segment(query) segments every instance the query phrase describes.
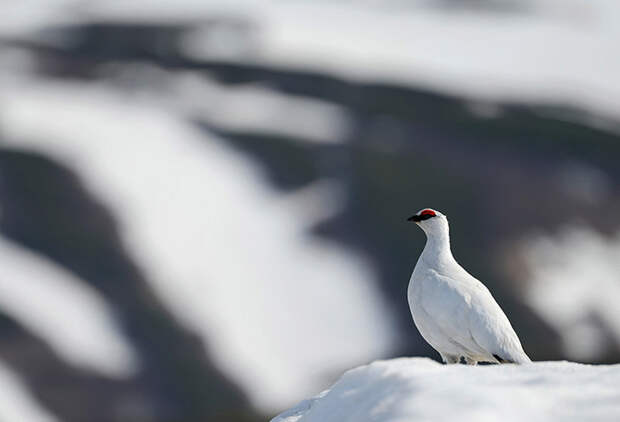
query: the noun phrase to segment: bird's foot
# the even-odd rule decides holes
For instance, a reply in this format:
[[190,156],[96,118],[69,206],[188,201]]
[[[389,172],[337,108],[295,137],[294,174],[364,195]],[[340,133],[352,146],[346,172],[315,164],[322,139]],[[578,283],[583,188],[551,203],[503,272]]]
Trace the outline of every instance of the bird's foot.
[[459,356],[454,356],[441,354],[441,357],[442,359],[445,364],[454,364],[459,363]]

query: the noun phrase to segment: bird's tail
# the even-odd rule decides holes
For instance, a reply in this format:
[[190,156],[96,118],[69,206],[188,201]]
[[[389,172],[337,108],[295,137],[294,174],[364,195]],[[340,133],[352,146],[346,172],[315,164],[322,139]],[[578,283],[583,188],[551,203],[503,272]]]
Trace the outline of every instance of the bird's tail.
[[531,363],[531,359],[524,353],[526,352],[521,352],[521,353],[510,356],[503,357],[497,354],[493,354],[493,356],[500,364],[509,363],[518,364],[522,364]]

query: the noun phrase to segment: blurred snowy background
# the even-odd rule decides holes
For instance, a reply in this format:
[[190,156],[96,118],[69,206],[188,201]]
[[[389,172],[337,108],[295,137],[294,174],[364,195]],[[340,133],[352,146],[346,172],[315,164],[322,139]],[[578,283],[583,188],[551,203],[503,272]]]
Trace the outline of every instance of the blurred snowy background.
[[424,243],[424,234],[404,221],[411,213],[430,205],[451,217],[454,256],[492,289],[534,360],[569,359],[584,362],[620,361],[620,4],[615,0],[527,0],[153,1],[22,0],[0,2],[0,379],[0,419],[15,421],[259,421],[328,386],[343,370],[375,359],[406,355],[437,357],[413,327],[405,295],[408,279]]

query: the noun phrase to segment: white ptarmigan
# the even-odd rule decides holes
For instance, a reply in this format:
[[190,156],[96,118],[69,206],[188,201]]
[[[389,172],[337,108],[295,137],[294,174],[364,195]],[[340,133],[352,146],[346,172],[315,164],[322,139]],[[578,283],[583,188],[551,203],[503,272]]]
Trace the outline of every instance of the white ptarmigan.
[[427,239],[424,249],[417,262],[408,286],[408,301],[415,324],[423,337],[441,356],[445,363],[457,363],[462,360],[471,365],[479,362],[516,363],[522,364],[530,361],[508,319],[487,288],[458,264],[451,253],[448,221],[446,216],[437,211],[426,208],[411,217],[407,221],[413,221],[425,232]]

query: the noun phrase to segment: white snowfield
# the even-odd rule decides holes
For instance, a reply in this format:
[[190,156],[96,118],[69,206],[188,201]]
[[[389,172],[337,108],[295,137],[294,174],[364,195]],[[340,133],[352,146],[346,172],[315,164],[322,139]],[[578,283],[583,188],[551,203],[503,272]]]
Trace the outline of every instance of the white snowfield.
[[329,389],[274,418],[271,422],[369,422],[457,421],[461,422],[508,421],[620,421],[620,365],[586,365],[564,361],[552,362],[539,362],[522,365],[490,365],[486,366],[444,365],[426,358],[401,358],[392,360],[378,361],[348,371]]

